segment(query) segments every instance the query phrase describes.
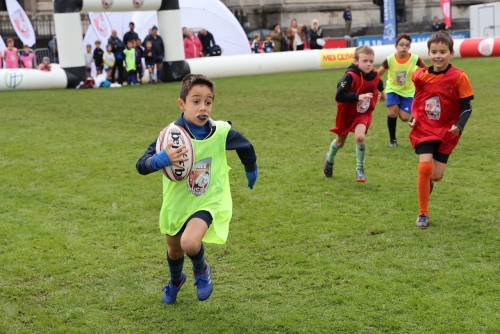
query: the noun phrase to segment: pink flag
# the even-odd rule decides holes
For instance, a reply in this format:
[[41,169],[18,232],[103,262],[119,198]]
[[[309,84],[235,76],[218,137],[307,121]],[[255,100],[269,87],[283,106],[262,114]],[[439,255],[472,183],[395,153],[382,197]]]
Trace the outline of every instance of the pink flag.
[[447,28],[448,29],[452,27],[451,7],[451,0],[440,0],[440,3],[443,16],[443,21]]

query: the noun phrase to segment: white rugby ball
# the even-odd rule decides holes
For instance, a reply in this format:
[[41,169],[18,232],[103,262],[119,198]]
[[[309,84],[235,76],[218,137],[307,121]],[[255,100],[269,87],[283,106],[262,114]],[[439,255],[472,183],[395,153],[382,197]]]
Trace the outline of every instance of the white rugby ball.
[[177,148],[183,145],[186,147],[187,151],[182,157],[189,159],[181,163],[184,167],[183,169],[173,165],[162,168],[162,171],[165,176],[172,181],[177,182],[186,179],[193,168],[195,156],[194,147],[191,139],[187,132],[182,128],[172,123],[161,131],[156,143],[156,153],[157,153],[166,148],[168,143],[172,143],[172,148]]

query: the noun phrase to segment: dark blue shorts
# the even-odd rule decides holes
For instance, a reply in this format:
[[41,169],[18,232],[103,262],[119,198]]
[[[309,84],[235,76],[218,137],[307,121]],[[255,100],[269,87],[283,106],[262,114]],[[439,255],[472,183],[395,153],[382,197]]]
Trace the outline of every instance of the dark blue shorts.
[[91,68],[86,67],[86,71],[87,73],[91,73]]
[[397,105],[398,105],[400,110],[409,114],[411,114],[411,109],[413,101],[413,97],[408,98],[406,97],[402,97],[396,93],[391,92],[386,94],[387,95],[386,106]]
[[102,65],[100,66],[96,66],[96,70],[99,71],[103,71],[104,66]]
[[192,218],[197,218],[202,219],[206,223],[209,228],[212,223],[213,219],[209,211],[198,211],[189,217],[184,224],[177,234],[176,234],[172,236],[176,236],[183,233],[186,227],[190,220],[194,219]]
[[154,60],[156,64],[157,63],[162,63],[163,61],[163,56],[155,56]]

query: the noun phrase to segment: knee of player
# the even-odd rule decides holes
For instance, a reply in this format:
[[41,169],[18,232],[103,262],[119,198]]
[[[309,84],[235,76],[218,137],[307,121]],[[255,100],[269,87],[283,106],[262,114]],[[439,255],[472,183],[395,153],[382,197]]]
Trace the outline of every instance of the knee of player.
[[201,242],[192,238],[182,238],[181,241],[181,246],[183,251],[189,254],[195,254],[199,251],[201,246]]
[[169,257],[174,260],[181,258],[183,255],[184,257],[184,252],[182,249],[182,248],[177,249],[169,246],[168,249],[168,257]]
[[437,182],[441,181],[442,180],[444,176],[443,174],[438,175],[434,175],[433,173],[432,177],[432,181]]
[[357,144],[364,144],[365,142],[365,135],[363,134],[356,134],[355,136],[355,140]]

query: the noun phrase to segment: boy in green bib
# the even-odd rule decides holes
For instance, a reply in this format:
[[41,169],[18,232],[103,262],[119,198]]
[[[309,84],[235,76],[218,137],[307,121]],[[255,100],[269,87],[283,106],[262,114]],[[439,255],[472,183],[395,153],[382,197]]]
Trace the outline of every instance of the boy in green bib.
[[[170,272],[170,280],[163,290],[162,303],[173,304],[181,287],[187,281],[183,269],[185,253],[191,260],[198,299],[202,301],[208,299],[213,289],[211,278],[211,267],[204,259],[204,249],[202,241],[221,244],[225,243],[228,235],[229,222],[232,215],[232,202],[228,174],[230,169],[226,160],[226,150],[235,150],[245,168],[249,188],[253,189],[258,176],[255,151],[252,145],[243,135],[232,129],[230,123],[222,121],[213,121],[210,117],[215,94],[213,81],[204,76],[190,74],[183,79],[178,104],[183,112],[173,124],[183,127],[192,139],[195,155],[195,163],[188,177],[181,182],[172,182],[163,175],[163,203],[160,214],[160,232],[166,235],[167,247],[167,260]],[[173,149],[169,143],[165,149],[156,154],[156,139],[137,162],[136,167],[140,174],[146,175],[172,165],[182,168],[181,163],[186,160],[183,156],[187,151],[185,146]]]
[[136,71],[136,60],[135,41],[130,40],[127,42],[127,46],[126,48],[123,52],[125,56],[125,62],[127,74],[128,75],[127,80],[127,85],[133,85],[138,86]]
[[411,116],[411,108],[415,92],[415,88],[411,78],[417,67],[426,67],[425,63],[419,56],[409,53],[411,42],[411,37],[406,34],[398,34],[395,46],[397,52],[389,56],[382,64],[378,71],[381,77],[388,69],[386,88],[386,92],[387,96],[386,105],[388,109],[388,116],[387,121],[390,138],[389,146],[393,147],[397,146],[396,133],[397,118],[399,117],[402,121],[408,121]]

